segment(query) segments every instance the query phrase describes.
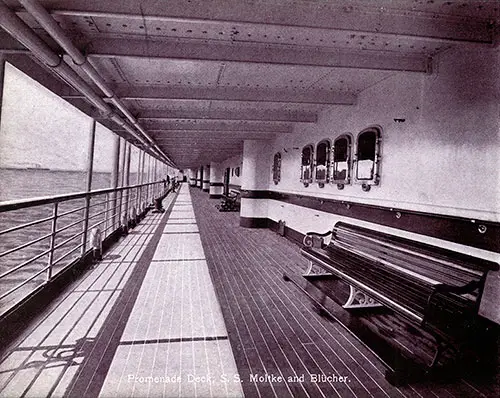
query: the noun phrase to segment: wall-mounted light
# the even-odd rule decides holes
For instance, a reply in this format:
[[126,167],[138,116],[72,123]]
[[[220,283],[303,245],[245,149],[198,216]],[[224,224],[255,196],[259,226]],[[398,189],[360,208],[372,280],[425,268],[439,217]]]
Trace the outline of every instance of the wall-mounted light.
[[407,120],[404,118],[395,118],[393,119],[395,123],[403,123]]

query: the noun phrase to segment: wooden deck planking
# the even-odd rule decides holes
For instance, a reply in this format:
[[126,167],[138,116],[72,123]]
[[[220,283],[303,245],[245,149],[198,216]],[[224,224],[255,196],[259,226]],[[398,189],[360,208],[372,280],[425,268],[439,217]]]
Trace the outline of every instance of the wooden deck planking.
[[[464,380],[458,380],[450,383],[426,382],[395,388],[384,379],[384,368],[377,357],[340,325],[319,316],[308,301],[293,285],[284,283],[282,279],[283,272],[299,274],[306,268],[305,260],[301,257],[297,246],[268,230],[239,228],[239,213],[219,213],[215,208],[218,200],[208,200],[202,192],[192,189],[196,215],[210,270],[221,305],[240,374],[274,372],[277,366],[280,374],[295,374],[305,371],[313,374],[319,370],[326,374],[348,375],[350,383],[322,383],[318,396],[369,396],[412,397],[487,396],[491,389],[480,388]],[[279,396],[310,396],[314,389],[306,388],[298,392],[294,385],[294,390],[265,391]],[[254,396],[263,386],[243,383],[245,393]],[[283,361],[283,352],[289,357],[289,361]]]
[[[378,358],[339,324],[319,316],[309,301],[294,286],[283,281],[283,273],[300,274],[305,267],[305,261],[294,244],[268,230],[239,228],[239,213],[219,213],[215,208],[216,200],[210,200],[201,191],[183,186],[167,215],[151,214],[106,255],[105,259],[53,303],[0,359],[0,397],[37,396],[172,396],[197,397],[241,396],[244,391],[246,397],[431,397],[496,396],[497,386],[488,384],[482,385],[463,379],[451,383],[423,382],[397,388],[384,379],[384,369]],[[150,375],[182,376],[184,382],[166,383],[129,382],[130,375],[144,378]],[[347,382],[311,382],[310,374],[346,376]],[[186,383],[188,376],[214,376],[209,382]],[[295,377],[295,381],[272,381],[269,376]],[[241,378],[242,384],[230,380],[237,377]],[[263,377],[262,381],[253,380],[255,376]],[[222,381],[223,374],[230,382]]]

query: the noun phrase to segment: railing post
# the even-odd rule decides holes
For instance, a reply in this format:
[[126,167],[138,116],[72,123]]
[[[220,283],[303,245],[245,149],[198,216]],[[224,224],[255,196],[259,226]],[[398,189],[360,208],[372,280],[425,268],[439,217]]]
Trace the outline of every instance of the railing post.
[[[139,155],[138,170],[138,183],[140,186],[143,182],[143,170],[144,156],[144,152],[140,151]],[[140,214],[142,210],[141,205],[142,207],[142,187],[138,188],[137,196],[136,209],[138,214]]]
[[2,109],[1,110],[2,106],[3,88],[4,84],[5,68],[5,55],[2,53],[0,53],[0,119],[1,121]]
[[[121,148],[121,161],[120,170],[121,174],[120,185],[121,189],[123,187],[125,182],[124,177],[125,177],[126,155],[127,146],[125,140],[123,140],[123,148]],[[121,224],[122,216],[123,202],[124,190],[120,190],[119,192],[118,215],[118,226],[119,228]]]
[[85,198],[84,223],[82,239],[81,255],[84,256],[86,251],[87,245],[88,227],[89,223],[90,209],[90,205],[91,197],[90,193],[92,189],[93,160],[94,160],[95,133],[96,129],[96,120],[92,118],[91,128],[88,147],[87,180],[86,190],[87,194]]
[[109,195],[107,192],[105,195],[105,220],[103,238],[107,237],[109,224],[110,219],[109,218]]
[[[158,161],[155,157],[154,160],[154,166],[153,177],[153,181],[156,181],[157,179],[157,165]],[[157,190],[158,188],[159,187],[155,184],[153,187],[153,202],[155,201],[158,196]]]
[[48,260],[48,267],[47,271],[46,280],[47,282],[51,280],[52,276],[52,268],[54,257],[54,251],[57,225],[58,207],[58,202],[54,202],[52,221],[51,226],[50,249]]
[[[126,161],[126,166],[124,171],[125,185],[127,188],[130,184],[130,173],[131,153],[132,147],[130,143],[127,144]],[[129,208],[131,199],[131,195],[132,191],[129,187],[126,191],[125,207],[125,211],[124,218],[125,216],[127,227],[129,223],[129,221],[128,223],[130,216],[131,213]]]
[[111,176],[111,182],[112,186],[111,187],[115,190],[111,194],[111,201],[110,199],[111,207],[111,233],[115,230],[117,215],[117,193],[116,189],[118,185],[119,173],[119,165],[120,147],[121,141],[119,136],[115,136],[115,140],[113,150],[113,166]]

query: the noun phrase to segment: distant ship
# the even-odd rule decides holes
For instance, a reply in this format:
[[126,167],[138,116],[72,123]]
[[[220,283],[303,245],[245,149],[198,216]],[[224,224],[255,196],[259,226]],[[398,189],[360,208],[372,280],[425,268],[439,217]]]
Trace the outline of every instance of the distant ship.
[[51,170],[48,168],[43,167],[39,164],[35,164],[28,166],[24,169],[29,170]]
[[15,170],[44,170],[42,171],[50,170],[50,168],[44,167],[43,168],[41,164],[35,163],[15,163],[11,165],[6,165],[0,166],[0,169]]

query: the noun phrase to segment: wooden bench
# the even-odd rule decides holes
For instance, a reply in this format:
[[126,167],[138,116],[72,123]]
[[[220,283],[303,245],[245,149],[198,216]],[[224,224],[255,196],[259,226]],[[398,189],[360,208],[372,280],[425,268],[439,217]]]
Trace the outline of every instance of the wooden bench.
[[238,211],[239,211],[240,207],[240,203],[239,201],[240,195],[240,191],[232,189],[227,195],[222,195],[221,202],[217,207],[221,212]]
[[[372,307],[382,305],[388,307],[411,322],[425,329],[436,339],[437,345],[435,354],[430,364],[431,368],[436,364],[443,349],[450,342],[455,343],[464,342],[474,332],[481,296],[488,271],[500,269],[496,263],[418,242],[338,221],[332,231],[323,234],[312,232],[306,234],[301,252],[311,263],[304,277],[313,279],[319,273],[313,273],[314,268],[318,268],[326,275],[343,280],[350,286],[350,297],[344,305],[346,309]],[[331,241],[325,245],[324,238],[331,235]]]

